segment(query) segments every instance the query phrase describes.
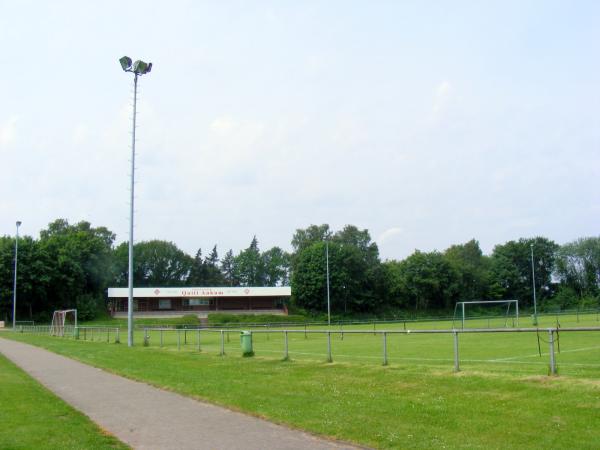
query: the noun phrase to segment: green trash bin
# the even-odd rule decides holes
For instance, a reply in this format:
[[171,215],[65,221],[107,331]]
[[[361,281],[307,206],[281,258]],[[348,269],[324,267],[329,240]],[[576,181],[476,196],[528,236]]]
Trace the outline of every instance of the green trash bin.
[[252,342],[252,333],[249,331],[242,331],[240,334],[241,341],[242,355],[247,357],[248,356],[252,356],[254,355]]

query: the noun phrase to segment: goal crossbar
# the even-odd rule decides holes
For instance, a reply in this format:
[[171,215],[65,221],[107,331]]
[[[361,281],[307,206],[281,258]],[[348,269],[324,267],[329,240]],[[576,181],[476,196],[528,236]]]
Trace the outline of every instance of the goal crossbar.
[[480,305],[493,304],[507,304],[506,316],[508,317],[510,310],[511,305],[514,304],[515,306],[515,314],[517,326],[518,326],[519,314],[519,309],[518,300],[512,299],[508,300],[491,300],[487,301],[483,300],[475,301],[464,301],[455,303],[455,308],[453,322],[453,327],[456,317],[456,313],[460,304],[461,316],[461,323],[463,330],[465,325],[465,305],[482,304]]

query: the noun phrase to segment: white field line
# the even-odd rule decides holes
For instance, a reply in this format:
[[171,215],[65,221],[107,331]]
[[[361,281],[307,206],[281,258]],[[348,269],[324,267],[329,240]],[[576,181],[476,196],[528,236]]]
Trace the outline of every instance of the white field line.
[[[495,362],[515,360],[517,359],[539,357],[539,353],[528,355],[510,357],[502,358],[497,358],[489,361]],[[556,354],[581,352],[595,350],[599,350],[600,346],[596,346],[594,347],[590,347],[582,348],[567,350],[561,350],[561,352]],[[549,352],[542,352],[542,356],[546,356],[549,355]]]
[[[465,359],[461,358],[460,361],[467,363],[488,363],[511,364],[534,365],[548,365],[547,361],[538,362],[528,361],[517,361],[512,358],[490,359]],[[435,362],[454,363],[454,358],[434,358],[412,357],[397,357],[391,356],[388,352],[388,362],[392,360],[409,361],[422,361]],[[382,360],[383,356],[373,356],[367,355],[361,356],[332,353],[333,358],[366,359]],[[301,352],[295,351],[289,351],[289,355],[301,355],[326,358],[326,353]],[[600,364],[588,363],[574,363],[556,362],[562,366],[600,367]],[[562,353],[600,349],[600,347],[590,347],[560,352]],[[257,353],[283,353],[282,351],[272,350],[258,350]],[[529,355],[526,357],[540,357],[538,353],[534,355]],[[548,356],[550,353],[542,353],[542,356]],[[524,357],[513,357],[515,358],[525,358]]]

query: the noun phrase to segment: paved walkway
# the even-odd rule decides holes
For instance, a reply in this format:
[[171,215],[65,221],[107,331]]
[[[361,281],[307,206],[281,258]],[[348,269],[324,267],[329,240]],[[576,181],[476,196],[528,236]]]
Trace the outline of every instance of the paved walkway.
[[282,449],[346,449],[357,448],[346,444],[324,440],[303,432],[289,429],[269,422],[199,401],[118,376],[31,345],[0,338],[0,352],[64,400],[88,416],[102,428],[136,449]]

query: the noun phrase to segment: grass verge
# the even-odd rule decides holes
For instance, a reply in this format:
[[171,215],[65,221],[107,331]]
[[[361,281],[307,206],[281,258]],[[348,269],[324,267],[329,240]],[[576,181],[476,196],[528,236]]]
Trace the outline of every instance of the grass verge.
[[123,449],[130,448],[112,436],[106,434],[84,415],[75,410],[42,386],[0,354],[0,449],[31,449],[35,448],[54,449]]
[[595,448],[600,440],[597,418],[600,414],[600,384],[597,380],[483,373],[468,370],[459,374],[437,367],[378,366],[347,363],[322,363],[227,356],[223,357],[202,353],[180,352],[160,348],[76,341],[49,337],[12,334],[11,338],[34,344],[125,376],[315,433],[380,448]]

